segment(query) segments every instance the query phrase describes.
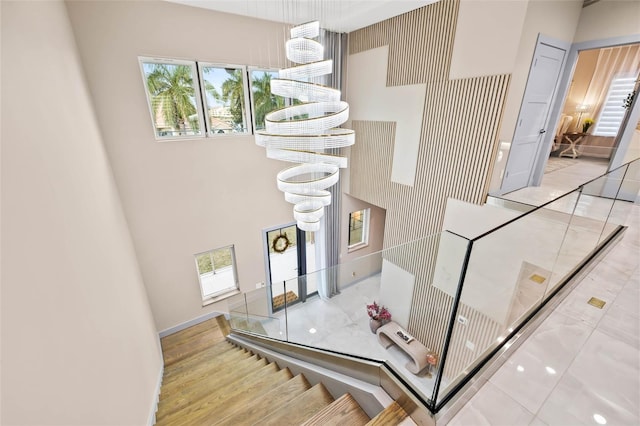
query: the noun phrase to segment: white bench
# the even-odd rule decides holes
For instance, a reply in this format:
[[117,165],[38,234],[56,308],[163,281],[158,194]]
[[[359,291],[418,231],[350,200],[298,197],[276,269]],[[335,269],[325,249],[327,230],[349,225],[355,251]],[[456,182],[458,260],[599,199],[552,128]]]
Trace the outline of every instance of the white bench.
[[421,371],[428,365],[427,358],[429,351],[423,344],[414,338],[407,342],[402,336],[398,335],[398,330],[405,334],[409,334],[396,323],[392,321],[379,328],[377,332],[378,339],[380,343],[385,349],[395,344],[413,360],[406,364],[406,368],[413,374],[417,374]]

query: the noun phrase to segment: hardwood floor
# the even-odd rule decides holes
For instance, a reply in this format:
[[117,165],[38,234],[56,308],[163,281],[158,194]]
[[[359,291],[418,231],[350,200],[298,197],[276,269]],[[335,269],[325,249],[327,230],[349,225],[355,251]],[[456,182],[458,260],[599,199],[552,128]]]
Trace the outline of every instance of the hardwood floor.
[[224,317],[217,317],[161,339],[165,363],[164,374],[156,420],[157,425],[364,425],[395,425],[407,420],[407,415],[395,402],[371,420],[349,393],[345,394],[335,400],[322,383],[311,385],[303,375],[294,375],[286,368],[282,369],[276,364],[231,344],[225,337],[229,332],[228,324]]

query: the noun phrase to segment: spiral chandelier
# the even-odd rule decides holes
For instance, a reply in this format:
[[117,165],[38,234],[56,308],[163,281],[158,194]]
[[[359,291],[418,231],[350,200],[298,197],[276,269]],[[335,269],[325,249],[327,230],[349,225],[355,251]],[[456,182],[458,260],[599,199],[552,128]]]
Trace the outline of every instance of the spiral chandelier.
[[333,60],[323,60],[324,47],[313,39],[319,36],[319,22],[315,21],[291,28],[291,39],[286,42],[286,55],[289,60],[298,65],[279,71],[278,78],[271,80],[271,93],[288,98],[297,99],[300,103],[268,113],[265,118],[265,131],[256,131],[256,144],[265,148],[267,157],[300,164],[281,170],[277,175],[277,185],[287,202],[294,204],[293,214],[301,230],[314,232],[320,229],[320,220],[324,214],[324,207],[331,203],[331,194],[327,189],[339,181],[339,169],[347,167],[347,158],[329,153],[327,149],[346,147],[355,144],[354,130],[337,128],[348,120],[349,104],[340,100],[341,92],[333,88],[311,82],[312,78],[332,74]]

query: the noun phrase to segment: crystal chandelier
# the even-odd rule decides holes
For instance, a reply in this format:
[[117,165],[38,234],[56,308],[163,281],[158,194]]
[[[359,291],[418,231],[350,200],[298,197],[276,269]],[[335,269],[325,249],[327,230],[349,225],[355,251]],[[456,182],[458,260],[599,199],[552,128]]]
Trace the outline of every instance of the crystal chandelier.
[[300,164],[280,171],[277,176],[277,188],[284,192],[285,201],[294,204],[293,212],[298,226],[301,230],[314,232],[320,229],[320,220],[324,213],[324,207],[331,203],[331,194],[327,189],[339,181],[339,168],[347,168],[347,158],[327,153],[327,149],[346,147],[354,144],[355,135],[353,130],[336,128],[348,120],[349,107],[347,103],[340,100],[341,92],[333,88],[311,82],[311,78],[332,74],[333,60],[323,60],[324,47],[313,39],[319,36],[319,22],[315,21],[291,28],[291,39],[286,42],[286,55],[289,60],[299,65],[279,71],[279,78],[271,80],[271,93],[285,97],[297,99],[300,103],[271,112],[265,116],[265,131],[256,131],[256,144],[266,148],[266,157]]

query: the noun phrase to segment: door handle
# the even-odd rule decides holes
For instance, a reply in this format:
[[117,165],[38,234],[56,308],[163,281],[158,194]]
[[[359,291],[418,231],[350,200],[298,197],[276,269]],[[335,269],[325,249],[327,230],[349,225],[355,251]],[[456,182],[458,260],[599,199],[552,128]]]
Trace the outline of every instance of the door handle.
[[541,129],[539,132],[539,134],[544,134],[546,131],[546,129]]

